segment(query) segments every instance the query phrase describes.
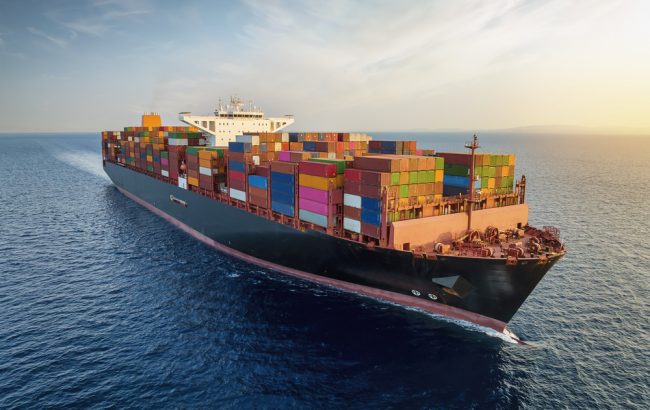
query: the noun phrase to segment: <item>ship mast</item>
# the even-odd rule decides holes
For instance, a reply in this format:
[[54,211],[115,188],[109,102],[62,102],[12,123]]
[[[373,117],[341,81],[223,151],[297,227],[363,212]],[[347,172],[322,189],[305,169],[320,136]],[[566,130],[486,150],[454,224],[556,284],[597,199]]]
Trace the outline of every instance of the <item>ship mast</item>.
[[465,148],[471,149],[471,157],[469,181],[469,196],[466,207],[468,218],[467,230],[470,231],[471,229],[471,224],[472,212],[474,205],[475,201],[474,197],[475,171],[475,150],[481,147],[480,146],[476,135],[474,133],[472,141],[465,144]]

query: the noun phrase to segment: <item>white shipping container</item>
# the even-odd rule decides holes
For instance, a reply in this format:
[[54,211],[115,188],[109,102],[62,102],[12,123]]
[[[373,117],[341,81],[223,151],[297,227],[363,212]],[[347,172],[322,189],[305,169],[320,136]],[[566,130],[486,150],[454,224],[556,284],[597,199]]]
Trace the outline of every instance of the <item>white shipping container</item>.
[[344,220],[344,229],[357,233],[361,233],[361,222],[356,220],[345,217]]
[[281,141],[284,142],[289,142],[289,133],[287,132],[283,132],[281,137]]
[[188,189],[187,184],[187,179],[184,177],[180,177],[179,175],[178,181],[178,185],[179,187],[184,189]]
[[350,194],[344,194],[344,205],[347,206],[353,207],[359,209],[361,209],[361,196]]
[[242,191],[231,188],[230,189],[230,197],[241,201],[246,201],[246,193]]
[[322,227],[327,228],[328,219],[327,216],[322,215],[303,209],[299,209],[299,218],[304,221],[318,225]]
[[274,147],[273,151],[277,152],[282,151],[282,143],[280,142],[276,142],[275,144],[274,142]]
[[186,139],[181,139],[171,138],[169,139],[168,140],[168,145],[177,146],[187,146],[188,144],[188,140]]
[[259,166],[260,164],[260,156],[256,156],[258,155],[252,157],[254,164]]
[[259,139],[259,135],[238,135],[235,137],[237,142],[251,143],[253,145],[258,145],[260,144]]
[[168,171],[163,169],[162,171],[161,169],[161,174],[166,177],[169,177],[169,173]]
[[200,174],[208,176],[211,176],[212,174],[212,170],[209,168],[203,167],[199,167],[199,170]]

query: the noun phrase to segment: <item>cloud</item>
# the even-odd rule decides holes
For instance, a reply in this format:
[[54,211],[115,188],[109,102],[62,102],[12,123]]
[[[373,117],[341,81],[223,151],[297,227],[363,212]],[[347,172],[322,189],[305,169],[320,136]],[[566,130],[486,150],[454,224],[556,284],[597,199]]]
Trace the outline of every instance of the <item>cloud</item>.
[[[507,111],[497,108],[506,102],[505,94],[510,93],[513,99],[528,99],[536,77],[557,69],[552,65],[564,64],[564,69],[594,56],[586,54],[584,40],[594,38],[593,29],[600,26],[615,5],[593,5],[586,7],[561,1],[535,2],[421,2],[406,8],[393,1],[365,3],[341,1],[330,1],[325,8],[320,1],[305,1],[297,8],[290,1],[247,1],[243,2],[250,17],[236,36],[240,49],[228,56],[227,61],[199,59],[213,70],[213,76],[185,93],[175,92],[179,97],[178,104],[196,105],[196,98],[210,108],[216,96],[229,89],[246,98],[254,98],[265,105],[293,111],[302,123],[318,127],[331,125],[333,117],[343,127],[432,127],[442,123],[446,126],[498,126],[501,121],[506,121]],[[520,81],[531,81],[515,89],[507,87],[500,93],[496,83],[506,86],[511,75]],[[561,91],[561,87],[549,84],[548,90]],[[186,87],[192,87],[190,82],[180,81]],[[489,94],[493,102],[484,101]]]
[[50,35],[35,28],[28,25],[27,29],[31,34],[42,37],[48,40],[53,44],[59,47],[64,48],[68,45],[68,41],[64,39]]
[[140,1],[100,0],[89,4],[80,10],[66,8],[50,9],[44,13],[50,19],[69,30],[75,38],[78,34],[89,35],[102,38],[114,31],[126,22],[131,22],[138,17],[144,15],[149,14],[151,11],[145,6],[147,3]]

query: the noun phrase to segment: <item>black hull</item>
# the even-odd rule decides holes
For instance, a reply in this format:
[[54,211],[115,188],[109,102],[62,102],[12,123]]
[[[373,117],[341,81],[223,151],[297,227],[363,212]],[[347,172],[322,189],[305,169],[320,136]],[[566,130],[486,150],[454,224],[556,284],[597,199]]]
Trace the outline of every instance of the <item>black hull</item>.
[[[502,330],[531,292],[559,257],[552,258],[545,264],[533,259],[521,259],[514,265],[508,265],[501,259],[441,256],[436,260],[418,258],[409,252],[377,248],[372,249],[362,244],[312,231],[303,232],[187,190],[175,186],[121,166],[106,162],[104,169],[115,185],[128,196],[200,239],[224,251],[246,260],[297,276],[374,296]],[[172,201],[170,196],[184,202]]]

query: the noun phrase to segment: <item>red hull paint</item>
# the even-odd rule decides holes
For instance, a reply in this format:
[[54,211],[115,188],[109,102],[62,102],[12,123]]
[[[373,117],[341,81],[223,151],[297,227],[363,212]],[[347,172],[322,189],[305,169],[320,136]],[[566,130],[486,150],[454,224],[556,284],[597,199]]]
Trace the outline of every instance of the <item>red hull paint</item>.
[[395,303],[406,306],[412,307],[435,314],[469,322],[493,329],[502,333],[506,327],[506,323],[481,315],[446,305],[392,292],[325,277],[275,264],[246,254],[228,247],[217,242],[176,219],[133,194],[117,186],[120,192],[129,198],[195,238],[220,251],[253,264],[289,275],[321,284]]

